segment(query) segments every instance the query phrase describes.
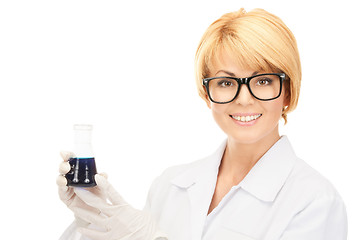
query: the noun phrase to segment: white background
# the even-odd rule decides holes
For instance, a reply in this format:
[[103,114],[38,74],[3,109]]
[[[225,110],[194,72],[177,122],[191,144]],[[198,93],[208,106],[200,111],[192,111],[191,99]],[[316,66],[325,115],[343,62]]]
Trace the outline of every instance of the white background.
[[281,134],[288,135],[298,155],[329,179],[341,194],[347,207],[349,224],[349,239],[360,239],[359,148],[359,57],[360,53],[359,16],[356,1],[346,0],[340,1],[224,1],[114,1],[40,0],[25,1],[9,0],[0,2],[0,105],[1,203],[2,235],[12,239],[57,239],[72,220],[72,214],[58,198],[56,184],[57,170],[60,160],[59,151],[71,148],[73,139],[72,128],[73,123],[89,123],[94,125],[93,142],[99,172],[108,172],[109,179],[122,195],[135,207],[142,208],[152,180],[169,166],[192,161],[211,153],[225,137],[214,122],[209,110],[197,94],[194,81],[193,62],[197,45],[206,28],[224,13],[245,7],[247,11],[259,6],[279,16],[293,32],[297,39],[302,61],[303,77],[301,96],[298,107],[289,117],[289,123],[281,128]]

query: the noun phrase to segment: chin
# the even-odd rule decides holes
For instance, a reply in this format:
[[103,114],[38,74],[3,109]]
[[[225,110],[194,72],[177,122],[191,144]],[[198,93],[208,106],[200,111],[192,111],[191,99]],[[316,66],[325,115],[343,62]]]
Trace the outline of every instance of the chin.
[[254,144],[261,141],[262,137],[257,135],[253,133],[242,133],[244,134],[240,134],[237,136],[232,135],[228,134],[228,139],[239,144]]
[[226,131],[224,131],[228,137],[228,139],[239,144],[254,144],[258,143],[261,144],[262,142],[266,142],[271,141],[269,142],[277,141],[279,137],[278,126],[278,124],[274,124],[274,126],[269,128],[270,127],[262,128],[253,128],[251,127],[247,129],[226,129]]

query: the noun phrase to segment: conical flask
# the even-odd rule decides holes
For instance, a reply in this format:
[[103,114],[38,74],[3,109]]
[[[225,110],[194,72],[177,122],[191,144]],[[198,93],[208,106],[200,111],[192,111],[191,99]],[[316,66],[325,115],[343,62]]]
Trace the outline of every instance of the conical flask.
[[92,187],[96,185],[95,179],[94,177],[97,172],[96,167],[95,160],[92,148],[91,141],[92,129],[92,125],[76,124],[74,127],[74,147],[73,151],[75,156],[69,159],[69,163],[71,167],[70,171],[66,174],[67,182],[67,186],[80,187]]

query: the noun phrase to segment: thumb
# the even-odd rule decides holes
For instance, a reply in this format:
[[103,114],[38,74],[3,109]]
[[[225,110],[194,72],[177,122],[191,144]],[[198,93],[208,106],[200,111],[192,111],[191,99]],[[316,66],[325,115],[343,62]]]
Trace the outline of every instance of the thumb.
[[106,195],[112,204],[117,205],[128,205],[124,199],[121,196],[115,189],[102,174],[96,174],[95,176],[95,180],[99,189]]
[[76,156],[75,155],[73,152],[67,151],[61,151],[60,154],[61,158],[62,156],[63,161],[67,161],[71,158]]
[[104,172],[98,174],[102,176],[107,179],[108,179],[108,174]]

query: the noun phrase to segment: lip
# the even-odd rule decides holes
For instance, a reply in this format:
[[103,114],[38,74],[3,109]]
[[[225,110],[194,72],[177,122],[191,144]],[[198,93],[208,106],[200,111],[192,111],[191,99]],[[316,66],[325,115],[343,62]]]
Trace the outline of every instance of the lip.
[[237,113],[233,114],[229,115],[229,116],[232,120],[236,124],[240,126],[251,126],[255,125],[262,116],[262,113],[261,116],[254,120],[253,120],[246,122],[242,122],[237,120],[231,117],[234,116],[238,116],[240,117],[245,116],[243,117],[249,116],[253,116],[261,114],[259,113]]
[[239,117],[244,116],[253,116],[261,114],[262,113],[235,113],[233,114],[229,114],[232,116],[241,116]]

